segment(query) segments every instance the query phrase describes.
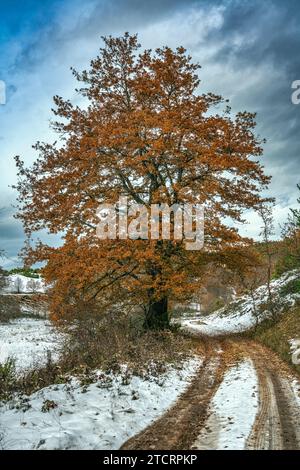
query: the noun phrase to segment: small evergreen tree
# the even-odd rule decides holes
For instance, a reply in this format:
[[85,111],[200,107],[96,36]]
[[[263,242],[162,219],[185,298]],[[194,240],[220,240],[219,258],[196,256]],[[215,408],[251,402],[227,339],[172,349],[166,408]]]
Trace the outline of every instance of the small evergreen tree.
[[[296,224],[296,227],[300,228],[300,209],[290,209],[293,215],[295,226]],[[300,196],[297,200],[298,204],[300,204]],[[300,191],[300,184],[298,184],[297,187]]]
[[[300,209],[290,209],[290,213],[287,220],[283,226],[281,232],[283,243],[283,253],[278,262],[276,268],[276,274],[280,275],[284,272],[300,267]],[[296,200],[300,205],[300,197]],[[300,184],[297,186],[300,191]]]

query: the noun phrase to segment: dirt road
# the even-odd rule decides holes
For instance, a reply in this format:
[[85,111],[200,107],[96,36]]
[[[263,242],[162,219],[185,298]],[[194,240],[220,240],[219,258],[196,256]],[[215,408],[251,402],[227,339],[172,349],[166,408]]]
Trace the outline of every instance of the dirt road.
[[[292,387],[292,381],[297,378],[285,363],[278,358],[272,351],[253,341],[242,339],[222,339],[218,340],[208,339],[206,343],[205,359],[201,368],[187,390],[178,400],[170,410],[141,433],[127,441],[121,449],[172,450],[177,450],[197,448],[196,442],[201,430],[206,429],[205,425],[209,416],[211,400],[221,383],[225,373],[236,364],[244,360],[251,360],[257,374],[259,393],[257,414],[250,433],[245,443],[245,449],[267,449],[271,450],[290,449],[300,449],[300,403],[296,401]],[[241,406],[238,395],[229,398],[237,401],[237,406]],[[211,448],[218,444],[212,441]]]

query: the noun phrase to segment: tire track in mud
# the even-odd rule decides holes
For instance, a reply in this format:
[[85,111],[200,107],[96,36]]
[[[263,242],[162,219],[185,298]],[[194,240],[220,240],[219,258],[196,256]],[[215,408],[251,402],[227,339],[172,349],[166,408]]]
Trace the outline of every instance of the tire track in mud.
[[206,342],[205,360],[197,375],[192,381],[188,389],[166,413],[142,432],[127,441],[121,448],[123,450],[134,450],[138,449],[149,450],[178,450],[189,449],[192,447],[205,423],[208,416],[210,401],[222,381],[225,372],[229,366],[234,364],[237,359],[235,356],[235,347],[231,346],[224,350],[222,341],[210,340]]
[[188,388],[172,407],[164,415],[143,431],[126,442],[120,449],[133,450],[139,449],[148,450],[177,450],[188,449],[196,439],[206,418],[209,403],[211,398],[222,379],[222,355],[219,348],[219,343],[214,341],[209,343],[206,348],[206,357],[200,369]]
[[[281,427],[283,445],[282,448],[286,450],[294,450],[300,449],[299,442],[297,434],[297,427],[295,427],[294,416],[291,412],[291,397],[287,392],[287,388],[277,374],[276,375],[273,371],[271,375],[273,383],[278,408]],[[298,434],[300,427],[300,419],[298,422]]]
[[263,450],[274,449],[279,449],[283,448],[281,432],[281,425],[278,407],[275,397],[273,384],[269,374],[265,375],[258,373],[259,385],[259,399],[260,407],[251,433],[246,442],[246,449],[259,449]]
[[259,381],[260,407],[251,433],[247,440],[246,449],[280,450],[296,450],[300,449],[300,411],[295,399],[291,386],[291,382],[293,375],[286,364],[281,361],[271,350],[253,341],[251,342],[243,343],[243,347],[253,362],[256,369]]
[[205,339],[205,359],[197,374],[186,391],[166,413],[144,430],[123,444],[121,449],[128,450],[180,450],[193,448],[201,429],[205,428],[209,412],[211,400],[222,381],[226,371],[240,361],[246,359],[251,360],[257,373],[259,392],[259,409],[251,432],[246,442],[245,449],[265,449],[269,450],[300,449],[300,409],[295,400],[291,384],[291,380],[296,377],[287,365],[274,353],[266,347],[254,341],[241,338],[223,338]]

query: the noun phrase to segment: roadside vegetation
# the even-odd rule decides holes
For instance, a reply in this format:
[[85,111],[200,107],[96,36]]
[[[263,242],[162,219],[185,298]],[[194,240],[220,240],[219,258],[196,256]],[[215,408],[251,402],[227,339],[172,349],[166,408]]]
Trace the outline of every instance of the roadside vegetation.
[[6,271],[6,275],[19,274],[29,278],[38,279],[39,277],[40,270],[31,268],[19,267],[21,268],[14,268],[10,270]]
[[[60,326],[67,336],[58,361],[53,361],[49,350],[46,365],[42,367],[37,367],[25,372],[17,373],[15,366],[14,359],[10,358],[4,363],[0,365],[0,401],[6,401],[17,395],[28,395],[42,388],[52,384],[67,383],[71,376],[77,376],[83,384],[94,382],[95,371],[100,369],[104,373],[115,373],[124,375],[123,368],[126,364],[126,374],[145,377],[149,375],[158,377],[165,372],[170,365],[180,368],[183,361],[195,354],[195,344],[193,340],[184,334],[175,326],[170,330],[156,331],[146,331],[143,327],[143,315],[135,315],[129,323],[127,316],[117,315],[106,315],[99,319],[99,315],[85,313],[70,324]],[[197,348],[198,354],[201,347],[197,342]]]
[[[300,347],[294,343],[300,343],[300,310],[299,301],[296,300],[294,307],[290,308],[282,315],[277,318],[269,319],[257,326],[253,334],[254,338],[260,341],[272,349],[291,366],[300,373],[300,365],[293,363],[293,352]],[[280,277],[283,273],[300,268],[300,209],[291,210],[287,221],[282,228],[282,240],[278,246],[276,263],[273,270],[273,276],[275,279]],[[291,296],[300,294],[300,279],[297,278],[292,280],[281,288],[279,293],[280,297]],[[297,202],[300,204],[300,197]],[[300,186],[297,187],[300,191]]]
[[[292,359],[293,351],[293,345],[292,341],[296,339],[300,339],[300,306],[296,306],[288,311],[276,321],[271,320],[267,320],[258,326],[252,334],[252,337],[270,348],[275,352],[293,368],[300,374],[300,365],[294,364]],[[297,349],[300,349],[300,343]]]
[[[300,374],[300,365],[293,363],[293,341],[300,340],[300,306],[296,305],[295,307],[291,308],[282,316],[275,321],[270,320],[259,325],[253,337],[258,340],[273,350],[292,367]],[[277,264],[275,271],[275,277],[279,277],[283,272],[300,267],[300,262],[298,248],[298,241],[297,234],[293,233],[293,239],[285,240],[284,251]],[[296,294],[300,294],[300,279],[294,279],[280,289],[280,296],[284,296]],[[290,220],[290,227],[295,228],[295,222]]]

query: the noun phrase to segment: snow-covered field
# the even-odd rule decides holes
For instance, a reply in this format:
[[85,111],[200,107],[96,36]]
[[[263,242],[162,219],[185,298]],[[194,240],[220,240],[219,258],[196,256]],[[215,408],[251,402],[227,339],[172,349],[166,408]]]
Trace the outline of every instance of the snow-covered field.
[[[245,331],[256,325],[256,322],[261,322],[267,318],[272,314],[267,310],[262,308],[268,299],[268,292],[266,286],[260,286],[254,293],[254,298],[248,295],[240,298],[219,310],[209,315],[202,318],[192,318],[182,320],[182,327],[191,333],[200,334],[211,336],[234,333]],[[280,295],[280,290],[290,282],[300,278],[300,273],[298,269],[285,274],[277,280],[272,281],[271,288],[274,302],[279,309],[284,309],[287,305],[292,306],[299,297],[299,294],[288,294],[284,296]]]
[[96,382],[84,387],[74,378],[70,384],[54,385],[43,389],[30,396],[28,402],[23,403],[20,409],[13,408],[13,401],[0,407],[0,448],[11,449],[117,449],[128,439],[146,427],[166,410],[186,388],[200,365],[200,359],[192,358],[184,363],[181,370],[171,368],[157,380],[153,377],[143,378],[133,376],[129,382],[122,380],[122,375],[106,375],[99,373]]
[[33,366],[40,365],[46,362],[47,358],[47,351],[51,351],[51,356],[53,360],[57,360],[60,345],[63,338],[48,320],[27,318],[13,320],[8,323],[0,324],[0,362],[4,362],[9,357],[14,357],[16,361],[16,366],[17,370],[27,369]]

